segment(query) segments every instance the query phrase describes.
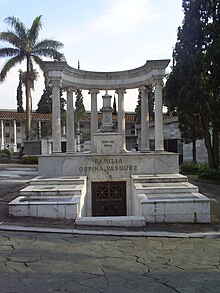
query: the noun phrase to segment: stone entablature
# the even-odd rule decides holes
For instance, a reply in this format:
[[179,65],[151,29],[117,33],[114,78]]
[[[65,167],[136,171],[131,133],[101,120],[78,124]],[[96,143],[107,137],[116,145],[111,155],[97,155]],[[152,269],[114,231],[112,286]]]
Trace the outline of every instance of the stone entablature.
[[155,79],[160,79],[164,78],[165,74],[165,70],[171,60],[166,59],[164,60],[149,60],[142,66],[134,69],[122,71],[108,72],[102,72],[88,71],[77,69],[71,67],[65,62],[44,62],[44,66],[49,73],[50,78],[53,80],[57,79],[58,80],[62,79],[62,86],[65,87],[73,86],[73,87],[86,90],[96,89],[103,90],[116,90],[120,88],[128,89],[137,88],[141,85],[151,85]]

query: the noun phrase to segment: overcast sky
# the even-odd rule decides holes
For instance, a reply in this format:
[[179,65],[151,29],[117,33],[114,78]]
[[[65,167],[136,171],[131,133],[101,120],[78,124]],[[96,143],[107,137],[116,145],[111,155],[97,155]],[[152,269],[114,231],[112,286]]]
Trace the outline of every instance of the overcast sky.
[[[59,0],[0,0],[0,31],[5,31],[8,26],[4,23],[4,19],[9,16],[13,16],[17,17],[29,28],[35,16],[42,15],[42,19],[43,27],[40,36],[41,39],[46,38],[51,38],[60,41],[64,44],[63,52],[70,66],[77,68],[78,59],[80,62],[80,67],[82,70],[105,71],[112,71],[132,69],[144,65],[146,60],[165,59],[171,59],[172,55],[172,50],[175,44],[177,37],[177,28],[183,23],[182,0],[67,0],[63,1]],[[17,104],[16,97],[16,91],[18,83],[18,70],[24,68],[20,65],[8,73],[8,76],[4,83],[0,85],[0,109],[16,109]],[[137,102],[138,90],[127,91],[125,98],[125,109],[129,111],[134,111]],[[33,109],[36,109],[39,100],[42,94],[44,86],[42,78],[39,78],[32,95],[33,99]],[[90,99],[87,92],[83,92],[86,109],[90,111]],[[99,96],[98,108],[101,108],[102,92]],[[4,63],[4,59],[0,59],[0,67]],[[110,92],[113,96],[115,92]],[[1,46],[5,44],[0,43]]]

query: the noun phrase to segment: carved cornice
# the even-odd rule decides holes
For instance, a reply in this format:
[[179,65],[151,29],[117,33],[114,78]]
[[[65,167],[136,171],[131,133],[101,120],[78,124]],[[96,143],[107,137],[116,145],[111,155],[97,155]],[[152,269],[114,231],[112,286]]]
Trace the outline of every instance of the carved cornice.
[[58,76],[62,79],[62,83],[64,87],[70,86],[75,88],[79,88],[83,90],[91,90],[95,89],[104,90],[109,90],[126,89],[137,88],[143,85],[151,85],[155,79],[162,79],[165,75],[165,68],[169,65],[170,60],[149,60],[142,66],[134,69],[122,71],[110,72],[103,72],[87,71],[76,69],[71,67],[65,62],[44,62],[44,66],[47,71],[50,78],[52,79],[56,76]]

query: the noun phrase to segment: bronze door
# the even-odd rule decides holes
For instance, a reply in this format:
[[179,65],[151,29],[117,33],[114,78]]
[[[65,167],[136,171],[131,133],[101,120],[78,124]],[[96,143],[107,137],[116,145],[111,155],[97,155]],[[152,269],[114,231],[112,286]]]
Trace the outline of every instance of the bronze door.
[[122,181],[123,182],[119,181],[120,182],[92,182],[92,215],[95,216],[126,216],[126,182]]

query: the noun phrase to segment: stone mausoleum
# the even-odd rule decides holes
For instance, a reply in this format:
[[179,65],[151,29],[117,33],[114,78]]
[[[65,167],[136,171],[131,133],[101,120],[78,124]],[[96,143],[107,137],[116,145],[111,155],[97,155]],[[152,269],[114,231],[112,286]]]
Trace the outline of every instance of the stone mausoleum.
[[[144,226],[147,222],[210,222],[210,200],[198,192],[198,188],[188,182],[186,177],[179,174],[178,154],[164,151],[162,100],[163,81],[169,60],[150,60],[140,67],[132,70],[113,72],[95,72],[76,69],[71,67],[65,62],[44,62],[52,88],[52,128],[53,150],[52,154],[39,156],[39,176],[31,181],[29,186],[20,191],[20,196],[9,204],[9,213],[16,216],[27,216],[74,219],[78,225]],[[73,94],[77,89],[88,90],[91,96],[91,151],[86,153],[76,153],[74,127]],[[138,88],[141,94],[141,139],[138,152],[130,152],[125,149],[125,122],[124,101],[127,89],[133,89]],[[148,85],[153,85],[155,89],[155,151],[150,151],[149,140]],[[61,149],[60,88],[67,90],[67,152],[62,154]],[[118,96],[118,125],[116,130],[112,120],[112,102],[107,90],[114,90]],[[98,130],[97,109],[97,96],[100,90],[107,91],[102,97],[103,101],[102,112],[102,124]]]

